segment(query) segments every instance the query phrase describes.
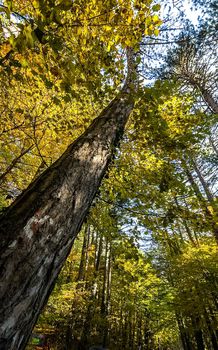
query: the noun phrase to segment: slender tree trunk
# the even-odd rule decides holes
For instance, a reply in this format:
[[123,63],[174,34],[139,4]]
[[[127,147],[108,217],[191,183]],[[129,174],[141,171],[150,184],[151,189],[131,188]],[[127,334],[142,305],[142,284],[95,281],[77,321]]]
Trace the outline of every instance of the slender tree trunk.
[[46,302],[54,285],[57,276],[72,247],[73,242],[81,227],[100,185],[101,181],[107,170],[115,149],[122,135],[128,117],[133,108],[133,93],[129,87],[133,79],[133,62],[129,59],[129,73],[123,90],[93,122],[84,134],[71,144],[62,156],[36,180],[27,189],[12,205],[1,218],[0,229],[1,234],[0,249],[0,298],[1,302],[0,309],[0,349],[15,350],[24,349],[36,321],[42,308]]
[[127,332],[126,341],[127,349],[131,349],[131,320],[130,311],[128,311],[127,318],[126,328]]
[[108,240],[106,237],[105,252],[104,269],[103,281],[102,288],[101,306],[101,313],[102,317],[105,317],[106,307],[106,302],[107,284],[107,268],[108,250]]
[[205,307],[204,310],[204,315],[208,330],[210,338],[213,348],[213,350],[217,350],[218,348],[218,338],[217,340],[216,335],[214,331],[213,326],[207,311]]
[[108,257],[107,274],[107,306],[106,304],[107,314],[109,315],[111,307],[111,287],[112,269],[112,259],[111,244],[109,241],[109,253]]
[[107,259],[106,268],[107,282],[105,307],[105,327],[103,337],[103,347],[106,347],[109,341],[109,329],[110,325],[108,321],[108,317],[110,313],[111,301],[111,276],[112,272],[111,259],[111,245],[109,241],[108,243],[108,248]]
[[217,148],[213,139],[210,135],[209,137],[209,142],[213,150],[216,155],[217,157],[218,155],[218,148]]
[[82,249],[81,254],[79,269],[77,280],[77,282],[83,281],[85,276],[86,268],[88,257],[87,251],[88,247],[88,241],[89,231],[90,229],[88,225],[84,233]]
[[134,316],[133,311],[131,311],[130,316],[130,337],[129,348],[133,350],[134,350],[134,337],[135,331]]
[[190,156],[191,161],[191,165],[192,164],[195,171],[196,172],[201,184],[203,188],[207,199],[210,204],[213,205],[214,203],[214,199],[212,194],[199,168],[195,160],[191,157]]
[[216,304],[214,308],[213,309],[209,303],[208,308],[208,312],[209,316],[212,321],[213,328],[215,332],[217,340],[218,340],[218,321],[216,316],[217,316],[216,308],[217,310]]
[[[208,310],[206,306],[203,302],[204,299],[201,287],[197,284],[196,283],[195,286],[199,299],[200,300],[202,300],[202,319],[204,319],[206,325],[208,330],[208,337],[209,339],[206,338],[205,341],[210,339],[210,341],[212,344],[214,350],[217,349],[218,349],[218,343],[216,335],[217,326],[216,323],[216,318],[214,319],[215,323],[213,325],[211,319],[213,319],[213,313],[210,313],[210,306]],[[195,318],[197,319],[197,325],[199,325],[199,318]],[[208,280],[207,276],[204,277]],[[207,301],[209,305],[209,300],[207,300]],[[214,289],[214,286],[210,286],[213,287]]]
[[177,227],[179,235],[180,238],[182,243],[186,242],[185,241],[183,235],[183,233],[180,226],[180,221],[179,223],[178,219],[176,225],[177,223]]
[[186,330],[181,317],[180,316],[178,312],[176,312],[176,317],[178,325],[179,331],[180,331],[180,335],[183,347],[184,350],[191,350],[192,348],[191,343],[189,337],[190,339],[190,337]]
[[137,324],[137,315],[136,311],[134,311],[132,321],[132,339],[133,347],[132,345],[133,350],[136,348],[136,340]]
[[214,219],[213,215],[211,213],[208,208],[207,203],[194,179],[192,174],[189,170],[185,162],[186,161],[182,161],[183,166],[188,179],[193,189],[195,194],[199,201],[199,203],[201,207],[205,217],[210,225],[216,241],[218,244],[218,226]]
[[204,100],[213,113],[218,114],[218,104],[210,93],[206,90],[201,87],[200,86],[200,90],[202,94],[202,96]]
[[209,89],[206,88],[205,85],[200,82],[200,81],[187,71],[185,73],[185,77],[189,83],[191,85],[199,90],[201,94],[203,99],[207,105],[208,107],[213,113],[218,114],[218,104],[209,90]]
[[99,271],[100,264],[102,252],[103,244],[103,237],[101,233],[97,246],[96,253],[95,269],[96,273]]
[[[193,229],[193,231],[192,229],[194,237],[195,241],[194,239],[196,245],[198,245],[199,241],[199,237],[196,231],[196,230]],[[188,212],[189,210],[190,212],[190,209],[187,202],[185,198],[183,198],[183,201],[185,206]],[[187,223],[187,220],[186,221]]]
[[138,349],[141,349],[142,343],[142,319],[141,315],[138,315],[137,330],[137,345]]
[[121,321],[120,319],[121,325],[121,349],[126,349],[126,344],[127,334],[127,330],[126,326],[127,328],[126,312],[125,310],[121,310]]
[[[84,263],[85,261],[84,268],[84,274],[86,275],[87,272],[90,264],[90,253],[89,255],[90,249],[89,251],[91,243],[90,241],[91,237],[91,230],[90,226],[88,226],[87,235],[87,241],[86,245],[87,244],[85,252],[85,259]],[[86,280],[86,284],[85,288],[87,289],[89,288],[89,284],[87,278]]]
[[[174,199],[178,210],[181,214],[181,218],[189,239],[193,244],[194,245],[196,245],[196,243],[192,235],[191,230],[190,230],[186,220],[183,215],[182,210],[182,209],[179,204],[177,198],[175,197]],[[184,241],[182,234],[181,232],[180,234],[181,240]],[[179,224],[178,227],[179,231],[181,231],[180,228]]]
[[205,347],[203,337],[203,333],[200,327],[199,323],[199,319],[197,316],[194,320],[193,318],[192,321],[194,329],[194,334],[197,347],[197,350],[205,350]]

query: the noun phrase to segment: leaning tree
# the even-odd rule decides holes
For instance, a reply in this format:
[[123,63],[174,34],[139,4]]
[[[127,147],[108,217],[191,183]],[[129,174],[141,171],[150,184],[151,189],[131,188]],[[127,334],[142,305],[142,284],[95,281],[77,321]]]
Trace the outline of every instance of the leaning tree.
[[[139,40],[144,36],[146,24],[150,29],[146,33],[153,33],[158,22],[158,16],[151,13],[159,9],[156,4],[151,10],[150,1],[146,4],[142,1],[138,1],[132,6],[132,1],[126,0],[126,8],[121,6],[119,1],[108,2],[108,8],[100,14],[93,12],[96,4],[90,0],[90,17],[85,19],[83,23],[75,17],[73,23],[67,13],[80,17],[84,5],[82,1],[72,2],[37,1],[33,2],[37,8],[37,15],[34,22],[29,14],[15,10],[12,17],[20,19],[14,25],[20,29],[15,34],[5,46],[6,53],[0,61],[3,66],[18,60],[23,51],[34,49],[38,44],[42,50],[50,45],[55,48],[55,35],[60,30],[62,34],[64,26],[69,30],[70,25],[77,30],[77,35],[82,35],[83,30],[87,33],[88,25],[99,28],[92,20],[104,16],[105,23],[98,26],[107,32],[112,31],[111,37],[115,40],[106,47],[108,52],[111,45],[121,44],[127,53],[127,72],[125,82],[117,95],[78,139],[71,144],[62,156],[33,182],[29,186],[1,216],[0,227],[1,234],[0,251],[0,298],[1,302],[0,321],[0,349],[15,350],[20,350],[25,348],[33,327],[54,285],[57,276],[85,219],[103,178],[113,157],[116,148],[122,136],[128,118],[134,106],[134,101],[138,83],[136,70],[135,55]],[[9,18],[11,10],[11,3],[7,1],[8,7],[1,5],[1,9]],[[60,47],[64,54],[68,53],[67,43],[62,41]],[[119,27],[119,21],[126,21],[126,26]],[[66,15],[66,21],[62,20],[61,16]],[[127,37],[122,38],[122,29]],[[98,41],[95,35],[93,40]],[[71,62],[77,58],[72,57]],[[146,23],[146,18],[151,18]],[[75,39],[72,34],[72,41]]]

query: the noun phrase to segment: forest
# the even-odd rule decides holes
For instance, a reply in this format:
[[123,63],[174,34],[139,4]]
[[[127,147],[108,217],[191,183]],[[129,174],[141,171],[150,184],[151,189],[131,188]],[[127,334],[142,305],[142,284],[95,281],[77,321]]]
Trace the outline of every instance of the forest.
[[0,0],[0,350],[218,350],[218,137],[217,53],[218,43],[218,3],[214,0]]

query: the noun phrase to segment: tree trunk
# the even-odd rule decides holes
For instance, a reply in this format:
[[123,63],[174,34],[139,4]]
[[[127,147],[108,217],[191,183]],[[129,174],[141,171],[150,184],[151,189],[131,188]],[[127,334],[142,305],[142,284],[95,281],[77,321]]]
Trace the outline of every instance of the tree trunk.
[[200,327],[199,320],[199,318],[197,317],[194,319],[192,319],[192,323],[194,328],[194,334],[197,347],[197,350],[205,350],[205,347],[203,337],[203,333]]
[[214,98],[210,90],[206,87],[204,83],[200,82],[193,74],[190,74],[187,70],[185,73],[185,77],[190,85],[192,85],[194,88],[199,90],[201,94],[203,99],[208,107],[211,111],[212,113],[217,114],[218,114],[218,104],[216,100]]
[[96,256],[95,267],[95,271],[98,272],[99,270],[101,258],[103,245],[103,237],[101,233],[99,240],[98,245],[97,243]]
[[218,104],[215,100],[210,92],[205,89],[204,90],[201,86],[200,89],[200,90],[203,98],[206,103],[213,113],[218,114]]
[[[132,91],[126,82],[122,91],[102,112],[99,117],[95,119],[85,133],[72,143],[61,157],[36,180],[26,190],[11,206],[1,218],[0,227],[1,236],[0,247],[0,298],[1,302],[0,307],[0,349],[15,350],[24,349],[36,321],[42,308],[46,302],[55,282],[57,276],[72,247],[73,242],[79,231],[97,192],[123,132],[128,117],[133,108]],[[133,62],[128,62],[128,70],[127,83],[133,82],[128,75],[133,75]]]
[[195,160],[190,156],[189,157],[190,159],[194,169],[197,174],[199,180],[203,188],[207,199],[209,203],[213,206],[214,204],[214,199],[212,194],[202,174]]
[[218,245],[218,226],[214,219],[213,215],[211,213],[208,208],[207,202],[203,196],[199,188],[194,179],[192,174],[189,170],[185,162],[186,161],[182,161],[182,164],[188,179],[192,187],[195,194],[198,199],[206,220],[207,220],[211,227],[215,239]]
[[101,307],[101,313],[102,317],[105,317],[106,311],[107,292],[107,276],[108,258],[108,238],[106,238],[105,251],[104,271],[103,279],[102,290]]
[[178,325],[179,330],[182,344],[184,350],[191,350],[191,347],[190,336],[185,327],[183,323],[183,321],[178,312],[176,312],[176,318]]
[[[178,202],[177,198],[175,197],[174,199],[178,210],[181,214],[181,219],[187,233],[187,235],[189,239],[192,243],[194,245],[196,245],[196,243],[192,235],[191,230],[190,230],[186,220],[183,215],[183,211]],[[183,235],[182,237],[182,233],[181,231],[180,236],[182,241],[184,242]],[[180,232],[180,227],[178,223],[178,228]]]
[[141,315],[138,315],[137,328],[137,348],[140,349],[141,349],[142,343],[142,319]]
[[[79,282],[84,281],[86,269],[88,257],[88,253],[87,252],[88,248],[88,244],[90,227],[88,225],[84,233],[82,249],[81,254],[79,269],[77,278],[77,282]],[[82,284],[78,284],[79,288],[81,285]]]
[[216,335],[214,331],[213,326],[210,319],[207,311],[205,307],[204,309],[204,316],[207,326],[210,338],[212,344],[213,350],[217,350],[218,348],[218,341],[216,337]]
[[216,156],[218,156],[218,150],[214,141],[212,137],[210,135],[209,137],[209,142]]
[[104,311],[105,322],[104,323],[105,325],[103,333],[103,339],[102,346],[106,348],[108,342],[109,334],[109,326],[108,317],[110,313],[111,297],[111,251],[111,246],[110,242],[107,242],[106,249],[106,255],[105,257],[106,261],[105,265],[106,283],[106,287]]

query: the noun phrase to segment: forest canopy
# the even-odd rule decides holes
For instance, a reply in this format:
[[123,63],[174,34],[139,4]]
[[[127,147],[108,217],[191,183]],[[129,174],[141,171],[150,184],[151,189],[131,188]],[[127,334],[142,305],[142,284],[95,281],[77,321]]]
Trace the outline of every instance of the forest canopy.
[[36,345],[43,344],[40,349],[75,350],[102,349],[119,350],[218,350],[217,317],[218,308],[217,301],[218,185],[217,178],[218,156],[217,127],[218,104],[217,99],[217,3],[212,0],[204,1],[193,0],[190,5],[193,14],[198,13],[198,20],[193,23],[181,1],[172,2],[143,0],[22,0],[8,1],[0,1],[0,109],[1,113],[0,134],[0,176],[1,280],[0,349],[11,350],[36,349]]

